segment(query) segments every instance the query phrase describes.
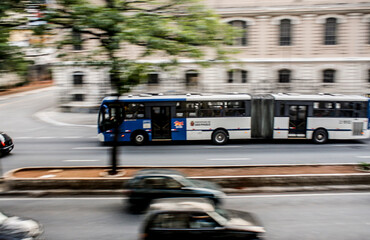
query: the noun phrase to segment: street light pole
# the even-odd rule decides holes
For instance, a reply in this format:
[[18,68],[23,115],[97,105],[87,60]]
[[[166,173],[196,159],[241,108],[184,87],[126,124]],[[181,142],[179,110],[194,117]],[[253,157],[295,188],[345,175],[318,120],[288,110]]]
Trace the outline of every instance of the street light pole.
[[117,95],[116,103],[115,120],[114,127],[114,131],[113,144],[111,154],[111,168],[109,172],[108,171],[109,175],[115,175],[118,173],[117,169],[118,161],[118,157],[119,151],[118,146],[119,130],[119,126],[121,122],[121,114],[123,114],[120,108],[119,100],[120,94]]

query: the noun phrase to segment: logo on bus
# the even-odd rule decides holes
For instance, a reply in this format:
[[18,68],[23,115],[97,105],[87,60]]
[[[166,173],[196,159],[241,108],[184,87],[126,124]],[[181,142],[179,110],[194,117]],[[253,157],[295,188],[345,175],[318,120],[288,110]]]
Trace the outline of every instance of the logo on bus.
[[178,128],[183,128],[184,124],[184,122],[182,121],[175,121],[174,124],[175,127]]

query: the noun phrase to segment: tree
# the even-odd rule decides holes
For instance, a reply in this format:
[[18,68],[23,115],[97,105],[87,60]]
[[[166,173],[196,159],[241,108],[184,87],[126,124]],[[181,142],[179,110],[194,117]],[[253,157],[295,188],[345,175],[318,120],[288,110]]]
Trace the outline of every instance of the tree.
[[13,72],[17,73],[22,76],[25,76],[30,62],[24,59],[24,55],[21,50],[21,49],[15,46],[11,46],[9,43],[10,32],[16,27],[26,23],[26,20],[23,18],[10,18],[10,13],[20,12],[24,11],[25,2],[21,0],[2,0],[0,3],[0,73]]
[[[56,6],[46,9],[45,21],[49,23],[36,29],[40,33],[48,29],[66,29],[70,32],[60,44],[65,45],[78,45],[88,40],[94,39],[99,42],[101,53],[106,59],[100,63],[110,66],[110,81],[117,91],[118,95],[129,91],[131,86],[138,84],[145,76],[147,64],[139,63],[137,59],[159,52],[164,53],[175,63],[177,57],[182,57],[200,59],[205,56],[209,48],[213,50],[216,57],[212,60],[223,59],[226,53],[223,48],[224,44],[231,44],[236,33],[233,28],[221,22],[218,16],[211,12],[194,0],[102,0],[96,5],[84,0],[58,0]],[[128,46],[140,46],[144,49],[143,54],[136,59],[123,58],[122,51]],[[116,172],[116,144],[114,144],[112,158],[112,173]],[[88,56],[89,62],[95,57]],[[118,128],[116,127],[116,140],[118,133]]]

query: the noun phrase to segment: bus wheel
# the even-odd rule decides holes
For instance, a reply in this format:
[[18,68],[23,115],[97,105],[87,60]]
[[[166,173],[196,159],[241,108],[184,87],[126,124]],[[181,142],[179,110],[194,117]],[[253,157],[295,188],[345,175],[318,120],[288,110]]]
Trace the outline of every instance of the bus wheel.
[[212,140],[214,144],[221,145],[226,144],[228,140],[228,136],[226,132],[223,130],[217,130],[213,133],[212,138]]
[[326,130],[322,129],[320,129],[316,130],[313,134],[313,135],[312,139],[314,143],[326,143],[328,139],[328,134]]
[[147,137],[146,133],[142,132],[136,132],[138,133],[134,133],[131,137],[131,142],[132,140],[133,144],[138,145],[142,145],[147,141]]

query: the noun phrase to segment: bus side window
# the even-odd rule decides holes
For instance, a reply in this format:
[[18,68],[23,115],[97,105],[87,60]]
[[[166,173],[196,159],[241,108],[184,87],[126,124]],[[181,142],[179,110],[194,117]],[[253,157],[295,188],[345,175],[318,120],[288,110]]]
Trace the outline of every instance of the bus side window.
[[186,106],[187,117],[198,117],[199,105],[199,103],[197,102],[188,102],[187,101]]
[[281,117],[285,116],[285,103],[280,103],[280,115]]
[[354,115],[354,106],[352,102],[340,102],[340,108],[338,108],[338,116],[341,117],[353,117]]
[[186,109],[186,103],[184,102],[176,102],[176,117],[179,118],[183,118],[185,117]]
[[145,108],[144,104],[140,103],[127,103],[124,105],[125,111],[125,118],[128,119],[140,119],[145,118]]
[[332,102],[314,102],[314,107],[313,111],[314,117],[334,117],[335,115],[335,107],[336,105]]

